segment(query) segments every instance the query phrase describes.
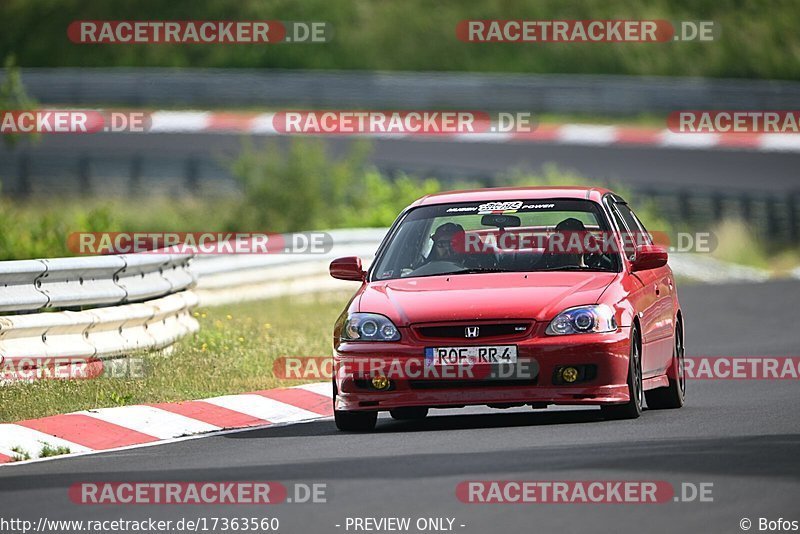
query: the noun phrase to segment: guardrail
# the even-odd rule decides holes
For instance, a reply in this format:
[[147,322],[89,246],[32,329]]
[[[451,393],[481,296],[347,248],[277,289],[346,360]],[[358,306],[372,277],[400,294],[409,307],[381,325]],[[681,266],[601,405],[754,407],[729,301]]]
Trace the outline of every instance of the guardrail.
[[328,232],[334,244],[327,254],[282,255],[210,255],[198,256],[193,260],[192,269],[199,279],[195,290],[201,306],[206,306],[322,291],[352,288],[352,284],[331,278],[328,273],[328,265],[333,258],[344,256],[360,256],[368,266],[386,232],[386,227],[365,229],[335,230]]
[[[28,93],[41,102],[82,105],[155,106],[243,107],[266,106],[346,107],[388,109],[479,109],[487,111],[530,111],[540,113],[579,113],[610,115],[669,112],[679,109],[793,109],[800,97],[800,83],[792,81],[609,75],[470,73],[447,72],[327,71],[263,69],[86,68],[24,68],[21,75]],[[0,68],[0,81],[6,72]]]
[[71,359],[78,358],[84,361],[109,359],[142,350],[163,349],[184,336],[199,329],[199,324],[190,312],[197,304],[210,305],[337,289],[348,286],[327,276],[328,264],[332,258],[344,255],[360,255],[368,261],[385,233],[385,228],[329,231],[335,246],[326,254],[290,255],[212,255],[196,257],[176,254],[138,254],[27,260],[0,262],[0,314],[0,345],[0,363],[10,363],[13,370],[35,368],[48,358],[64,359],[62,363],[50,360],[50,365],[71,365]]
[[191,290],[197,280],[189,267],[191,255],[167,254],[132,254],[125,255],[25,260],[0,262],[0,312],[9,314],[0,316],[0,362],[8,360],[16,370],[27,359],[34,368],[39,358],[106,358],[145,349],[161,349],[188,333],[198,330],[199,325],[189,312],[197,303],[197,297]]
[[188,268],[191,255],[167,254],[131,254],[125,255],[25,260],[0,262],[0,312],[32,312],[47,308],[69,308],[120,304],[140,301],[170,294],[189,287],[195,282],[194,275]]

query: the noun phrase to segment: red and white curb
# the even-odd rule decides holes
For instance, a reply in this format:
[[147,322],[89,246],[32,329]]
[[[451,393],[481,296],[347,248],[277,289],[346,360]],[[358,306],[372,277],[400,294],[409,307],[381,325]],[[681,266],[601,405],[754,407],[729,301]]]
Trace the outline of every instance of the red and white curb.
[[[747,134],[677,133],[666,129],[639,127],[580,124],[541,124],[535,131],[522,133],[406,134],[383,133],[331,134],[337,136],[352,136],[375,138],[442,140],[463,142],[504,143],[544,142],[568,145],[599,146],[613,145],[705,150],[712,149],[745,150],[772,152],[800,152],[800,134]],[[273,125],[274,113],[248,113],[189,111],[156,111],[151,113],[151,125],[147,133],[219,133],[265,135],[271,136],[288,135],[277,130]]]
[[17,422],[12,424],[0,424],[0,464],[14,462],[21,454],[11,449],[25,451],[32,460],[38,459],[44,446],[69,448],[69,454],[81,454],[150,445],[191,436],[198,437],[223,430],[296,423],[332,416],[332,387],[330,383],[315,383],[294,387],[259,391],[247,394],[229,395],[193,401],[102,408]]

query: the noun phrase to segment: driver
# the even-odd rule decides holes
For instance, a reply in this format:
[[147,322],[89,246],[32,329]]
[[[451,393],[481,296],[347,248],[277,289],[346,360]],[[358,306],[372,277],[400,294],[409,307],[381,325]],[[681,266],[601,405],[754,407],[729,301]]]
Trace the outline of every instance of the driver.
[[584,254],[580,252],[574,253],[567,253],[566,246],[572,233],[578,233],[582,236],[585,235],[586,229],[585,225],[579,220],[575,218],[568,218],[563,220],[556,225],[554,233],[559,234],[562,239],[564,249],[558,250],[554,244],[553,248],[557,250],[548,250],[546,266],[551,268],[556,267],[586,267]]
[[446,261],[455,262],[461,259],[460,255],[457,250],[459,243],[463,244],[465,231],[463,227],[459,224],[449,222],[440,225],[430,237],[433,243],[430,253],[426,259],[426,264],[435,261]]

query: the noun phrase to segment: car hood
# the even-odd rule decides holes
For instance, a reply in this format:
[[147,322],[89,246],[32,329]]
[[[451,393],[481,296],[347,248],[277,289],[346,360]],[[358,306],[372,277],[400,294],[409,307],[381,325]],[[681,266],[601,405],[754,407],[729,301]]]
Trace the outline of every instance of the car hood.
[[490,273],[424,277],[400,280],[376,281],[366,285],[359,300],[358,311],[384,314],[399,326],[406,326],[417,323],[478,320],[529,319],[540,321],[550,319],[568,307],[595,303],[606,288],[620,274],[603,272],[562,272]]

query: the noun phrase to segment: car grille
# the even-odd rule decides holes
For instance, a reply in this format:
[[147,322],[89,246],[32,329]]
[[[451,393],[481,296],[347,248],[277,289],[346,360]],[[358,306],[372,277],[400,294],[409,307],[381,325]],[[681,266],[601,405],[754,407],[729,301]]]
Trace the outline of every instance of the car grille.
[[[418,326],[413,329],[420,338],[431,339],[436,339],[483,340],[495,338],[509,338],[522,337],[528,334],[533,323],[527,322],[515,322],[513,323],[493,323],[489,324],[473,323],[464,323],[444,325],[432,325]],[[466,336],[467,329],[478,327],[478,336]]]

